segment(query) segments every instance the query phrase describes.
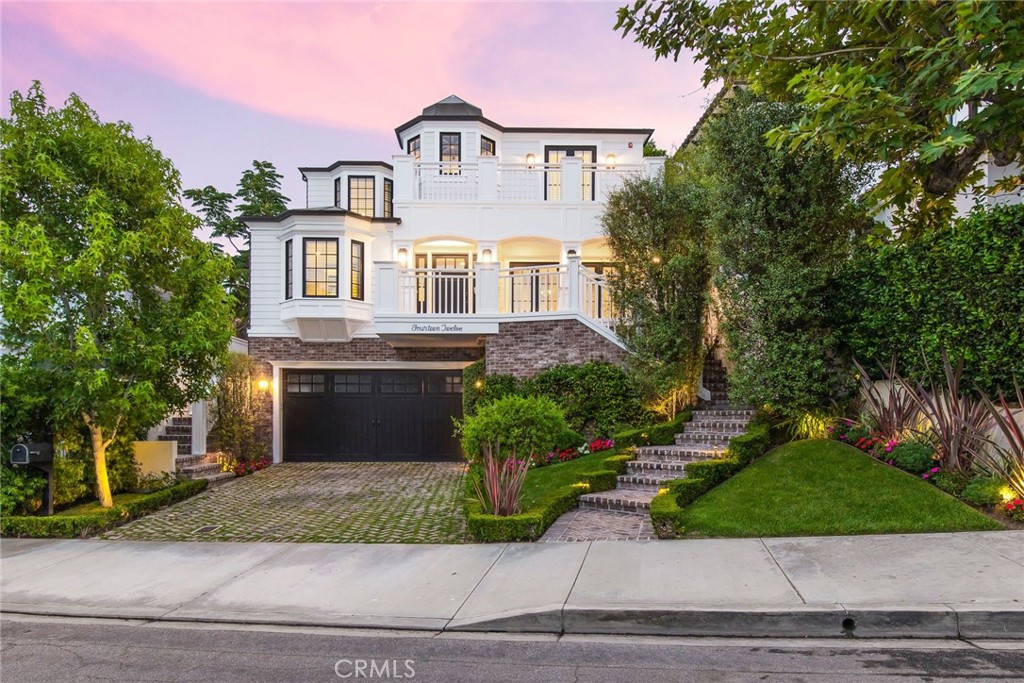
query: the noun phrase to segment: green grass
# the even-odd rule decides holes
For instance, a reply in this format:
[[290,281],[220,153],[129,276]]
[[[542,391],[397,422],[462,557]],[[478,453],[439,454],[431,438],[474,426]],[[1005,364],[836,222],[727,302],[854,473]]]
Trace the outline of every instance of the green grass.
[[791,443],[778,448],[697,500],[683,511],[681,520],[687,536],[727,537],[754,537],[943,532],[1000,529],[1002,525],[932,486],[925,481],[879,462],[850,446],[834,441],[812,440]]
[[[74,516],[101,513],[107,510],[100,505],[98,501],[91,501],[53,513],[56,515],[69,516]],[[143,499],[152,494],[151,493],[122,493],[113,495],[113,502],[114,506],[123,505]]]
[[603,460],[613,455],[614,451],[609,450],[591,454],[570,461],[528,470],[522,491],[521,509],[528,510],[557,490],[569,485],[580,482],[584,474],[590,473],[605,469]]

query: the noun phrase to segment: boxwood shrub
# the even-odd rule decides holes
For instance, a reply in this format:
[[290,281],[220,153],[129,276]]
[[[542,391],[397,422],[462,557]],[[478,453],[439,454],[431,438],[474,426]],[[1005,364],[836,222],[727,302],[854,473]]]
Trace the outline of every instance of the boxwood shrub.
[[688,409],[677,415],[675,419],[646,427],[625,430],[614,435],[613,438],[617,447],[652,445],[669,445],[674,444],[676,435],[682,431],[682,425],[692,419],[692,412]]
[[208,484],[206,479],[182,481],[164,489],[123,504],[117,504],[107,510],[78,515],[60,514],[49,516],[6,516],[0,519],[0,536],[9,537],[54,538],[81,538],[104,531],[194,495],[204,490]]

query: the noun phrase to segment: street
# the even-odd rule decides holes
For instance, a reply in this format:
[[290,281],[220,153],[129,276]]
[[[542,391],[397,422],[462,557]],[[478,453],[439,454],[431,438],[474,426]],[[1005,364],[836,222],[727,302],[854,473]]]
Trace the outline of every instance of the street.
[[257,682],[409,679],[428,682],[513,681],[522,683],[664,681],[827,681],[831,683],[886,681],[1019,681],[1024,665],[1024,650],[1019,642],[936,640],[902,641],[702,639],[643,637],[474,634],[283,627],[262,627],[93,619],[68,619],[6,615],[0,623],[0,674],[4,683],[79,681],[190,681]]

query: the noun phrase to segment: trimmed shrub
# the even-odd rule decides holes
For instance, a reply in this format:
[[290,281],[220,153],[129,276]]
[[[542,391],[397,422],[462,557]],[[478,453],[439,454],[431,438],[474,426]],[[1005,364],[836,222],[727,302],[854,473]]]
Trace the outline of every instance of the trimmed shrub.
[[482,358],[463,369],[463,410],[466,417],[475,415],[479,407],[491,402],[519,392],[519,381],[514,376],[501,374],[487,375],[485,362]]
[[498,458],[504,458],[515,452],[521,460],[538,453],[548,453],[553,447],[560,434],[567,429],[562,412],[554,402],[544,397],[532,397],[508,396],[478,408],[476,415],[465,418],[459,426],[464,450],[472,460],[479,458],[483,444],[490,444]]
[[84,537],[107,530],[153,511],[197,494],[207,488],[207,479],[183,481],[164,489],[107,510],[80,515],[28,516],[5,516],[0,519],[0,535],[5,537],[66,538]]
[[5,463],[0,466],[0,517],[29,514],[35,511],[41,503],[41,495],[46,483],[45,479],[34,470],[27,467],[16,466]]
[[683,529],[680,518],[682,509],[676,501],[676,497],[669,492],[660,493],[651,501],[650,508],[651,519],[656,535],[660,538],[673,538],[682,533]]
[[666,481],[666,485],[680,507],[684,507],[695,500],[713,487],[711,483],[703,479],[695,477],[689,478]]
[[964,500],[979,506],[993,506],[1003,501],[1000,491],[1007,485],[1003,481],[996,477],[976,476],[964,488],[962,496]]
[[607,469],[615,472],[619,475],[625,474],[627,471],[627,463],[635,459],[635,455],[631,452],[612,456],[604,459],[603,464]]
[[564,429],[558,436],[555,443],[555,449],[559,451],[579,447],[588,441],[584,435],[571,429]]
[[610,436],[619,425],[630,424],[641,424],[650,419],[642,404],[640,389],[625,370],[613,364],[595,361],[580,365],[565,364],[552,367],[523,382],[521,390],[525,395],[545,396],[553,400],[563,408],[567,424],[574,430],[585,433],[589,438]]
[[761,422],[752,422],[748,427],[747,433],[730,438],[727,453],[743,466],[749,465],[755,459],[769,450],[773,443],[770,426]]
[[716,486],[728,479],[749,463],[741,463],[735,459],[727,457],[688,463],[686,469],[687,478],[699,479],[704,481],[710,488]]
[[924,443],[913,441],[905,441],[895,445],[888,455],[895,466],[908,472],[916,474],[921,474],[929,470],[937,464],[933,459],[935,452],[934,448]]
[[616,447],[652,445],[670,445],[675,443],[675,436],[682,431],[682,425],[692,419],[692,411],[688,409],[681,413],[673,420],[646,427],[631,429],[620,432],[613,436]]

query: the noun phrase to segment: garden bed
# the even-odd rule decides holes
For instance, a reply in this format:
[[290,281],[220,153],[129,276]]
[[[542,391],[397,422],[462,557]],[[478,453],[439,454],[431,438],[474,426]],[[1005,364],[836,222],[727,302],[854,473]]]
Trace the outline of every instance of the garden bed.
[[56,513],[52,516],[5,516],[0,522],[0,536],[9,537],[54,538],[82,538],[105,531],[197,494],[206,489],[207,481],[200,479],[180,482],[151,493],[127,493],[114,495],[112,508],[102,508],[97,501],[75,506]]
[[484,514],[474,494],[472,482],[467,480],[466,516],[468,533],[475,541],[486,542],[532,541],[540,538],[551,524],[562,514],[576,507],[578,497],[585,493],[615,489],[618,475],[625,473],[626,463],[634,457],[630,452],[609,456],[607,451],[580,457],[571,461],[528,470],[522,491],[521,511],[518,515],[500,516]]
[[1003,525],[937,489],[926,481],[877,461],[849,445],[827,440],[810,440],[791,443],[780,447],[681,510],[679,520],[684,535],[706,537],[761,537],[974,531],[1000,529]]

